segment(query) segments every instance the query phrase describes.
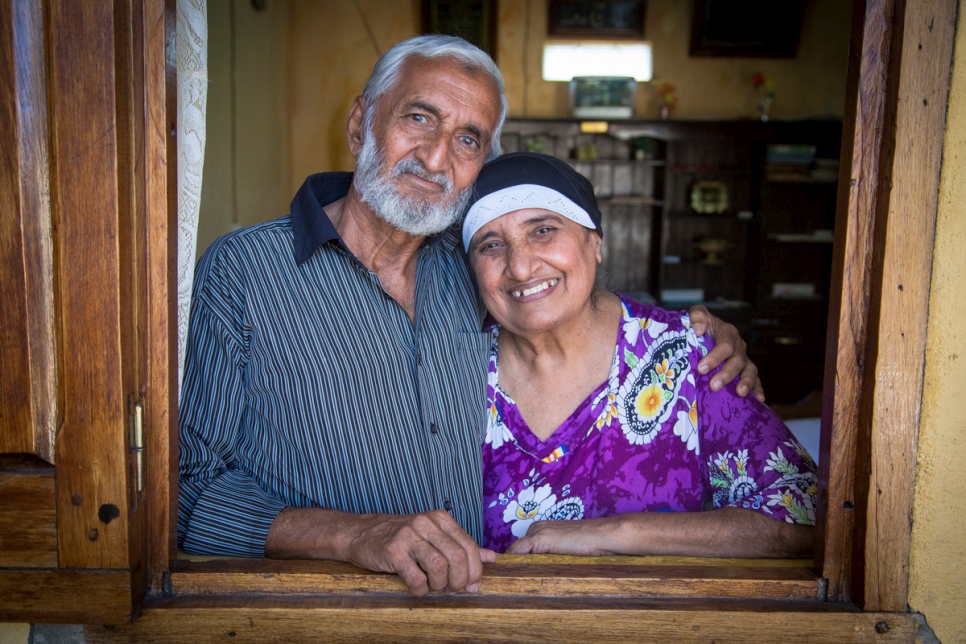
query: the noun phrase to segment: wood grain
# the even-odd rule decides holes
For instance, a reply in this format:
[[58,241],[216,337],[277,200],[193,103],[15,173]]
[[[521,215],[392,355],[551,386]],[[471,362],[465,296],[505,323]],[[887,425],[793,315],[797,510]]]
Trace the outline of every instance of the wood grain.
[[[595,559],[572,557],[570,563],[499,563],[485,565],[480,592],[481,596],[552,597],[751,597],[773,599],[824,599],[825,585],[810,568],[794,567],[651,565],[594,564]],[[293,561],[255,560],[247,562],[223,560],[200,563],[177,562],[170,575],[166,589],[175,595],[292,594],[337,594],[347,596],[382,594],[409,595],[399,576],[367,571],[349,564],[325,561]]]
[[0,138],[4,143],[4,153],[0,159],[0,244],[0,301],[4,302],[0,310],[0,453],[27,453],[53,463],[57,412],[57,382],[53,300],[53,270],[46,112],[45,67],[43,43],[43,19],[41,5],[27,0],[1,0],[0,5],[0,87],[11,88],[0,96]]
[[175,29],[173,0],[144,0],[141,4],[141,36],[138,47],[143,88],[143,202],[145,210],[145,233],[147,284],[144,295],[147,320],[145,427],[146,448],[146,509],[147,563],[153,588],[161,588],[161,580],[176,552],[178,442],[177,437],[177,281],[176,164],[176,145],[170,134],[174,129],[176,87],[173,51],[168,51],[168,42],[173,47]]
[[127,395],[124,372],[133,360],[121,350],[130,343],[122,336],[134,332],[130,321],[123,318],[129,303],[122,300],[121,245],[129,214],[119,212],[119,165],[115,65],[115,19],[112,3],[83,3],[57,0],[47,3],[49,23],[49,103],[52,113],[52,204],[58,237],[56,256],[62,354],[63,423],[56,444],[59,562],[62,567],[91,568],[126,568],[130,567],[127,443]]
[[53,468],[48,471],[18,472],[0,471],[0,567],[57,567],[56,509]]
[[89,623],[118,624],[132,621],[135,611],[131,597],[131,573],[127,571],[87,571],[55,569],[51,570],[0,570],[0,621],[59,623]]
[[918,625],[913,615],[830,611],[827,604],[803,602],[697,602],[666,600],[598,600],[577,598],[522,602],[517,598],[480,598],[456,596],[436,599],[384,598],[348,602],[338,598],[303,599],[235,598],[233,604],[241,609],[210,602],[175,600],[146,608],[137,623],[109,628],[90,626],[85,630],[86,641],[92,644],[114,642],[250,642],[283,641],[369,642],[378,641],[411,642],[490,641],[519,642],[586,642],[588,638],[609,642],[795,641],[828,644],[843,642],[914,642]]
[[887,227],[877,236],[876,251],[883,268],[872,295],[878,310],[874,365],[874,397],[870,402],[869,461],[863,609],[893,611],[906,609],[918,428],[920,417],[932,259],[950,68],[957,10],[956,0],[906,0],[895,128],[895,152],[888,206]]
[[819,472],[819,528],[816,532],[815,557],[829,582],[829,599],[844,601],[852,596],[853,535],[856,519],[855,471],[861,397],[865,389],[866,355],[872,279],[873,240],[877,215],[883,207],[882,191],[886,189],[889,180],[881,175],[883,158],[891,162],[891,134],[894,99],[890,95],[888,68],[894,55],[892,34],[895,9],[894,0],[858,0],[854,3],[852,44],[850,51],[846,111],[843,123],[843,139],[830,298]]

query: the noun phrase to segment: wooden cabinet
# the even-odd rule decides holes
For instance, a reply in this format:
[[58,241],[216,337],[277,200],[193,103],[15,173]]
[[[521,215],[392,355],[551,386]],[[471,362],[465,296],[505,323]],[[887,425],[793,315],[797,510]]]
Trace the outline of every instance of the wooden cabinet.
[[[566,160],[594,183],[603,216],[605,236],[603,272],[606,286],[642,299],[654,299],[667,308],[684,308],[701,301],[719,316],[736,324],[749,344],[749,353],[758,364],[771,401],[789,404],[822,387],[837,184],[837,161],[841,136],[841,121],[757,122],[611,121],[604,132],[581,132],[581,122],[566,120],[510,120],[504,130],[503,151],[524,149],[552,154]],[[781,152],[809,150],[811,158],[802,163],[787,163]]]

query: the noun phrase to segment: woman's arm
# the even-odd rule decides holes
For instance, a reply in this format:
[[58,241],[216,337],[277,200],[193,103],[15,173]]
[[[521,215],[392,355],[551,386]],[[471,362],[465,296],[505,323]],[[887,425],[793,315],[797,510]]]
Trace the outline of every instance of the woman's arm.
[[540,521],[531,525],[526,536],[511,544],[506,552],[515,554],[546,553],[592,556],[617,555],[669,555],[746,558],[763,557],[799,557],[809,555],[812,549],[813,531],[811,527],[772,519],[757,512],[740,508],[728,507],[704,512],[644,512],[577,521]]

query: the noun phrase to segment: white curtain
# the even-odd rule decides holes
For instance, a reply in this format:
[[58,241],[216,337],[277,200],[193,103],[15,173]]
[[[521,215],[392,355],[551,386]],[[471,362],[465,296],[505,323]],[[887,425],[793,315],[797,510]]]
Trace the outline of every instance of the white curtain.
[[180,389],[184,363],[189,309],[193,281],[205,146],[205,121],[208,79],[207,66],[207,0],[177,0],[177,30],[176,34],[177,74],[178,218],[178,381]]

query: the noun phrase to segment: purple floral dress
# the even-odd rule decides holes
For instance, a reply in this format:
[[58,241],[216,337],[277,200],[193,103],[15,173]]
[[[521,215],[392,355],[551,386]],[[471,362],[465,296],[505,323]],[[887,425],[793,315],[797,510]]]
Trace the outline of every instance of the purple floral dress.
[[753,398],[737,397],[734,382],[715,394],[710,388],[711,374],[699,375],[697,365],[712,343],[694,334],[686,312],[670,312],[621,297],[623,311],[610,377],[545,441],[540,441],[528,428],[515,403],[498,385],[497,323],[487,325],[493,336],[488,385],[488,427],[483,449],[484,499],[484,546],[500,552],[526,533],[533,521],[575,520],[642,511],[694,511],[731,506],[749,509],[786,522],[814,525],[816,485],[815,464],[773,411]]

